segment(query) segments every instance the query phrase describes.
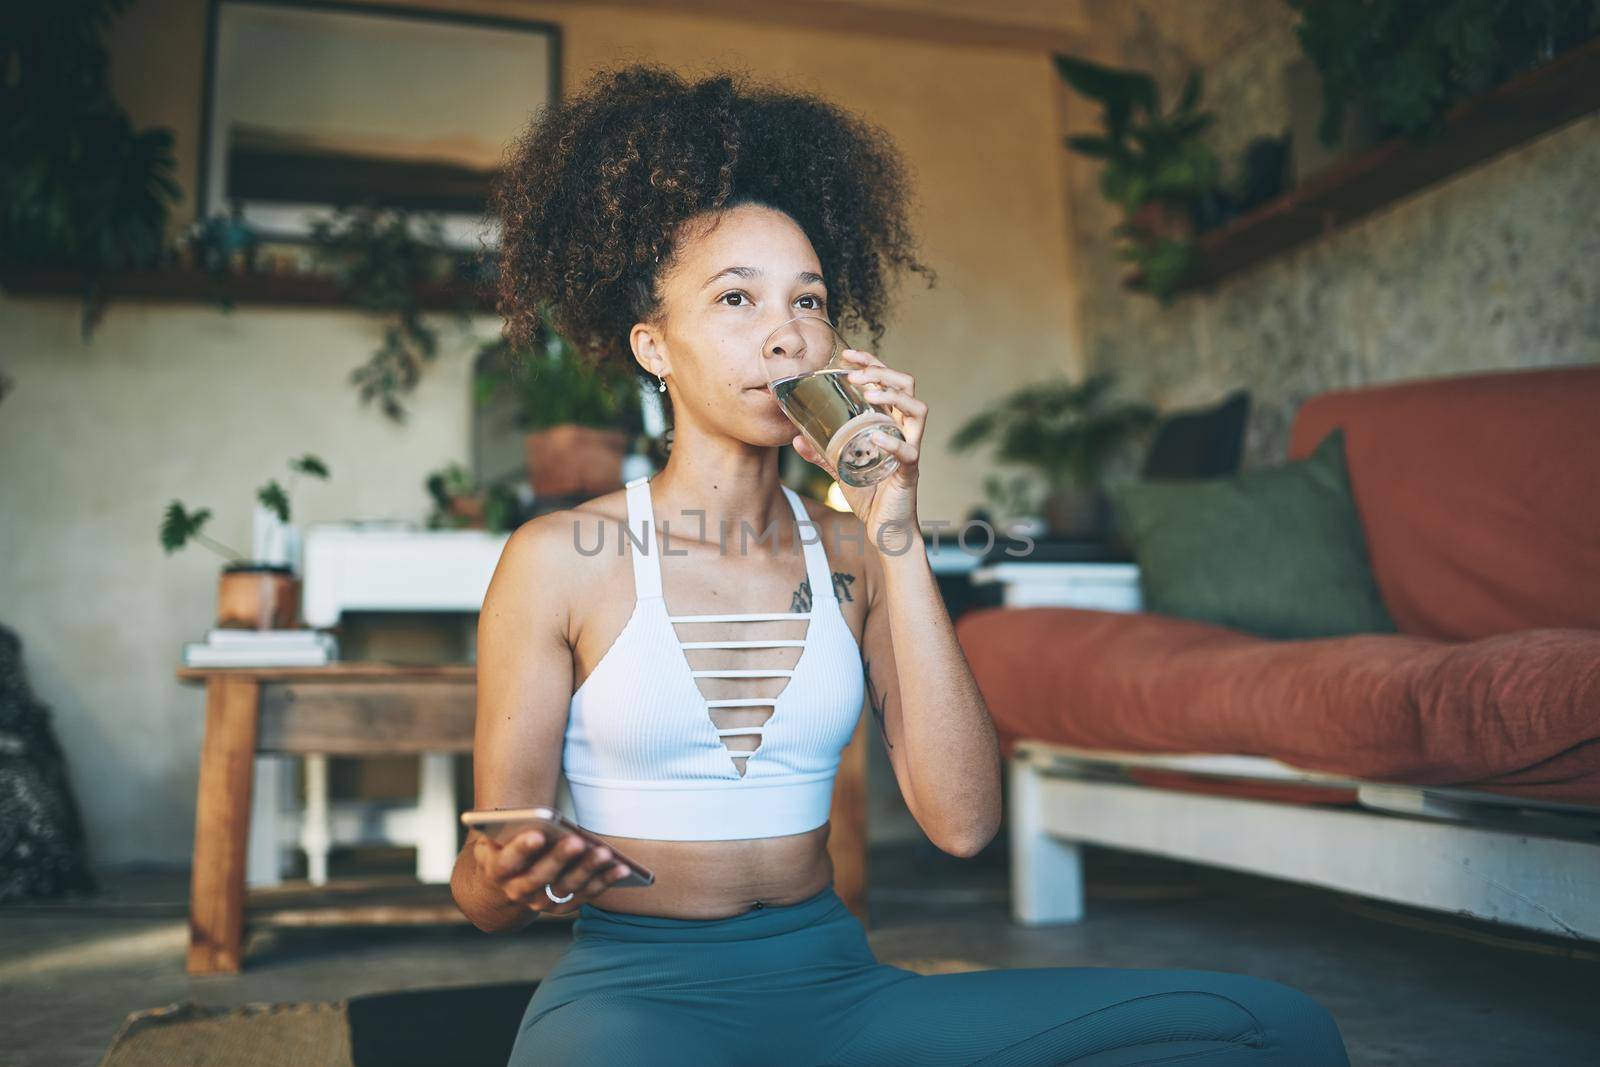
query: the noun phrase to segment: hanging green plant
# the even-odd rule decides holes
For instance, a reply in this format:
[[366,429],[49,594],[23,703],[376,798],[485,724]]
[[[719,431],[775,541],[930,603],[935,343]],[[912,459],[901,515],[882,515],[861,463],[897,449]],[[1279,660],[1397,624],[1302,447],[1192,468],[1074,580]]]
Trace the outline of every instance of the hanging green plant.
[[[433,215],[414,217],[402,210],[369,206],[341,206],[328,218],[314,222],[311,235],[319,265],[328,267],[356,305],[387,317],[382,344],[369,360],[351,373],[350,380],[358,386],[363,404],[377,399],[384,414],[394,422],[404,422],[406,412],[399,397],[415,388],[424,366],[438,351],[438,332],[423,316],[417,296],[418,283],[449,280],[454,270],[454,259],[446,246],[440,221]],[[464,295],[453,311],[462,328],[471,323],[471,299]]]

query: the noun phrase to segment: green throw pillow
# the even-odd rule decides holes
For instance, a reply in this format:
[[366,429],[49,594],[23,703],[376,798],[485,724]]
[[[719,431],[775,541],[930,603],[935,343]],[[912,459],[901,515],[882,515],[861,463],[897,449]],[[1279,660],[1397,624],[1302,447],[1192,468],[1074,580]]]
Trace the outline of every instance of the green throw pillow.
[[1349,484],[1342,429],[1334,429],[1305,460],[1243,471],[1223,480],[1146,480],[1109,488],[1117,526],[1137,559],[1145,610],[1207,621],[1270,638],[1307,638],[1396,630],[1372,576],[1364,535]]

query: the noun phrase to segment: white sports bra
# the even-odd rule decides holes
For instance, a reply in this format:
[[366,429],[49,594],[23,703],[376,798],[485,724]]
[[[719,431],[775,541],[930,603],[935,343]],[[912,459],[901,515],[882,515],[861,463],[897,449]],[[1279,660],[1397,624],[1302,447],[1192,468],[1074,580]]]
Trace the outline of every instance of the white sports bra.
[[[781,485],[795,516],[811,592],[810,611],[670,616],[662,594],[660,555],[647,477],[626,482],[629,545],[636,595],[634,610],[617,638],[572,697],[561,765],[571,791],[577,823],[597,833],[643,839],[706,840],[758,838],[806,832],[827,822],[840,754],[853,735],[862,710],[865,687],[860,648],[841,611],[820,534],[808,541],[803,535],[814,523],[795,491]],[[694,667],[688,650],[801,647],[794,667]],[[706,697],[697,678],[788,679],[777,695]],[[710,710],[721,707],[772,708],[761,725],[719,727]],[[687,635],[706,634],[703,623],[751,623],[736,640],[681,640],[674,624],[691,627]],[[808,620],[804,639],[772,639],[771,623]],[[724,736],[759,734],[759,745],[748,754],[731,752]],[[737,551],[738,539],[730,534],[728,551]]]

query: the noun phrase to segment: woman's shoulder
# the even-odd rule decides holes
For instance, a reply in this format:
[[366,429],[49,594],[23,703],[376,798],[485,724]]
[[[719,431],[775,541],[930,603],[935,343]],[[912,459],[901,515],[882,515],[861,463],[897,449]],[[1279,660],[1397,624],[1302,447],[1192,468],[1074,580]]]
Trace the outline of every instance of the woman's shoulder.
[[608,524],[625,524],[627,520],[626,489],[617,489],[569,506],[546,511],[524,522],[514,533],[538,540],[548,540],[556,533],[570,540],[574,531],[593,532]]
[[[627,524],[626,490],[618,489],[567,507],[544,512],[521,524],[510,536],[506,551],[517,553],[551,575],[572,579],[581,584],[593,580],[606,571],[616,555],[614,539]],[[599,551],[609,545],[613,551]]]

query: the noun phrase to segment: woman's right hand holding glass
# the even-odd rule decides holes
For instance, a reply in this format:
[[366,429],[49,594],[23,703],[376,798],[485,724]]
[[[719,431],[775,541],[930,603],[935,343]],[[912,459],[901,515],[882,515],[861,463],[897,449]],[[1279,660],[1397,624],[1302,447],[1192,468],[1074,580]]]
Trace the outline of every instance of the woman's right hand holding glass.
[[[502,891],[506,898],[537,912],[561,915],[574,911],[583,903],[593,900],[630,872],[628,867],[617,860],[610,849],[570,833],[551,844],[540,830],[526,830],[502,845],[478,831],[473,854],[483,876]],[[564,897],[571,893],[571,899],[556,904],[545,891],[547,883],[555,896]]]

